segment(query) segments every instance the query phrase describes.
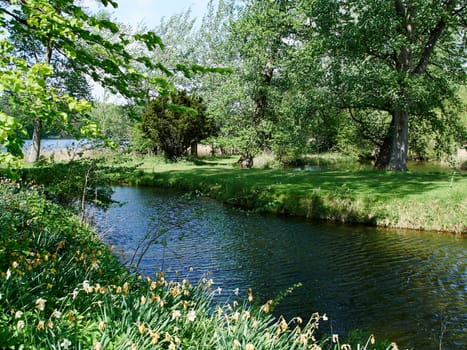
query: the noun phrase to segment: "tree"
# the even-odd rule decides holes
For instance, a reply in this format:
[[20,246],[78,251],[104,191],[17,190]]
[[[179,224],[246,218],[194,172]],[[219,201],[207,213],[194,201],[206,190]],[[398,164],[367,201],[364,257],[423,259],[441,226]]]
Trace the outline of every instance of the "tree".
[[[91,100],[91,87],[85,76],[81,70],[77,70],[73,67],[79,62],[71,62],[71,60],[58,51],[52,57],[50,64],[53,72],[52,76],[47,78],[47,83],[56,89],[57,93],[62,94],[67,94],[77,99]],[[42,62],[46,54],[46,49],[33,33],[20,30],[13,26],[8,33],[8,40],[14,48],[12,53],[16,56],[25,60],[30,66]],[[29,137],[33,134],[34,128],[34,121],[31,117],[30,108],[26,105],[21,106],[17,105],[12,105],[8,107],[23,126],[27,129]],[[47,123],[43,129],[43,134],[49,134],[63,136],[68,136],[71,129],[60,120],[54,120],[53,123]],[[70,124],[75,124],[79,123],[79,119],[75,120],[69,120]],[[79,115],[72,115],[73,119]],[[37,155],[32,154],[33,158]]]
[[404,0],[382,1],[352,0],[322,0],[312,1],[304,0],[302,6],[304,27],[308,27],[304,38],[321,42],[321,69],[327,70],[326,81],[330,98],[342,109],[349,110],[355,121],[364,125],[366,121],[364,116],[373,115],[386,122],[385,133],[373,139],[379,147],[376,162],[377,168],[401,171],[405,170],[409,143],[409,122],[416,118],[426,118],[436,109],[444,109],[445,103],[455,97],[456,84],[465,80],[465,43],[463,37],[467,6],[465,2],[453,0]]
[[192,149],[200,141],[214,133],[212,121],[207,116],[205,112],[206,109],[200,97],[192,95],[190,96],[185,90],[167,95],[159,96],[156,100],[151,101],[147,109],[142,118],[142,128],[144,133],[156,144],[161,148],[166,158],[170,160],[176,160],[186,153],[187,150],[191,145]]
[[91,119],[97,123],[102,134],[106,138],[116,143],[119,143],[130,140],[131,129],[133,122],[129,116],[130,112],[126,106],[119,105],[115,103],[112,103],[108,93],[104,93],[102,99],[93,102],[93,106],[89,114]]
[[[152,32],[140,33],[131,37],[119,32],[118,26],[104,17],[89,15],[72,0],[1,0],[0,15],[0,29],[33,36],[45,50],[41,62],[31,65],[26,60],[15,55],[11,44],[2,38],[0,48],[1,54],[0,71],[1,75],[0,92],[9,93],[12,97],[12,103],[25,105],[30,109],[34,122],[33,146],[36,151],[34,160],[40,155],[40,136],[43,123],[61,119],[69,125],[69,116],[75,113],[85,113],[91,106],[84,100],[79,100],[68,94],[63,93],[49,83],[53,74],[51,66],[53,55],[57,52],[66,57],[74,70],[85,74],[114,93],[119,94],[135,103],[144,103],[147,95],[147,83],[163,92],[168,83],[159,76],[143,74],[132,67],[136,61],[153,71],[165,71],[163,66],[143,56],[130,54],[126,46],[132,42],[142,43],[150,50],[163,45],[159,37]],[[18,146],[21,142],[17,132],[23,128],[18,121],[2,111],[0,121],[0,140],[5,147],[15,155],[22,154]],[[96,124],[85,118],[78,131],[85,136],[96,136],[98,132]],[[118,36],[115,40],[107,40],[99,33],[108,32]],[[118,6],[114,0],[100,0],[103,5]]]
[[196,57],[201,64],[233,67],[233,72],[221,78],[213,76],[204,76],[194,83],[194,90],[205,98],[210,112],[215,118],[220,130],[216,143],[220,148],[229,148],[243,154],[239,162],[251,166],[254,155],[265,149],[270,149],[274,142],[275,136],[282,135],[286,125],[281,123],[288,118],[280,118],[281,93],[285,90],[282,73],[283,60],[290,45],[287,40],[290,36],[290,19],[287,14],[293,7],[293,3],[288,1],[244,1],[241,6],[231,1],[219,1],[217,8],[210,2],[206,16],[196,38]]

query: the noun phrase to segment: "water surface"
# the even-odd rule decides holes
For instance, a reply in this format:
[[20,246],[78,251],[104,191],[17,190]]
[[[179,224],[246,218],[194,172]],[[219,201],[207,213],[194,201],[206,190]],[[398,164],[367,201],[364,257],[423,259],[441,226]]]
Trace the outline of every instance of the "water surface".
[[187,199],[160,189],[128,187],[115,187],[114,199],[127,204],[113,208],[99,218],[103,240],[125,254],[124,261],[130,261],[141,240],[154,234],[168,231],[146,252],[139,268],[149,275],[162,270],[184,277],[192,266],[191,280],[197,280],[210,273],[215,282],[214,288],[223,288],[219,301],[231,298],[236,287],[243,293],[249,288],[253,288],[256,299],[265,302],[298,282],[304,284],[283,300],[276,312],[288,317],[297,316],[307,318],[314,312],[326,313],[331,320],[321,327],[328,333],[344,333],[354,329],[370,330],[377,336],[396,341],[402,348],[439,349],[440,340],[444,349],[465,349],[467,345],[467,305],[465,299],[467,284],[467,241],[450,235],[425,232],[421,233],[394,231],[356,226],[339,226],[327,224],[316,224],[296,219],[265,216],[245,213],[204,198]]

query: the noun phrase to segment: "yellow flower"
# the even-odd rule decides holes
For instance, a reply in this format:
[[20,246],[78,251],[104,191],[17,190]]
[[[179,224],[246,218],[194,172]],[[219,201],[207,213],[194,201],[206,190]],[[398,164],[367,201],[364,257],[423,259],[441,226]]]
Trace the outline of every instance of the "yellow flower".
[[245,346],[245,350],[255,350],[255,348],[253,344],[249,343]]
[[140,333],[140,334],[144,334],[146,330],[144,323],[138,323],[137,326]]
[[103,350],[102,344],[99,342],[95,342],[97,343],[94,343],[93,349],[96,350]]
[[51,329],[52,329],[54,325],[53,321],[49,320],[47,323],[47,327]]
[[123,290],[124,294],[128,294],[129,290],[129,286],[130,287],[128,283],[129,282],[125,282],[123,285]]
[[267,314],[270,312],[270,306],[271,306],[273,302],[272,300],[269,300],[265,303],[267,304],[262,305],[260,309],[263,312]]
[[285,332],[288,328],[288,325],[284,318],[281,317],[281,320],[279,324],[280,332],[281,333]]
[[236,338],[233,343],[234,347],[234,348],[238,348],[242,345],[241,344]]
[[176,349],[176,345],[172,342],[171,342],[168,348],[170,350],[175,350]]
[[40,299],[37,299],[35,303],[36,305],[36,309],[40,310],[38,311],[42,311],[46,308],[45,307],[46,300],[42,298],[38,298]]
[[99,330],[102,331],[105,329],[105,323],[104,321],[100,321],[98,327]]
[[41,330],[45,328],[45,324],[44,321],[39,321],[36,327],[38,330]]
[[150,337],[151,335],[151,345],[156,345],[158,343],[160,336],[158,332],[151,332]]
[[298,341],[300,344],[307,345],[308,343],[308,338],[306,334],[300,334],[299,339],[298,337]]

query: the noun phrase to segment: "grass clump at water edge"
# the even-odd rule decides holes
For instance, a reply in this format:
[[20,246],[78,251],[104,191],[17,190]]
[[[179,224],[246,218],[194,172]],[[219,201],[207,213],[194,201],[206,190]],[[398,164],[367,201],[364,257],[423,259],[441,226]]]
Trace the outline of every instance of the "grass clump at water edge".
[[[316,329],[326,316],[313,315],[308,323],[296,318],[290,321],[273,318],[267,311],[270,301],[261,307],[255,307],[247,301],[238,301],[213,307],[211,300],[213,293],[210,279],[193,286],[187,279],[168,281],[161,275],[146,278],[129,272],[89,228],[82,225],[78,219],[67,211],[46,199],[40,191],[3,180],[0,184],[0,216],[1,222],[0,247],[0,348],[7,349],[253,349],[340,349],[341,345],[331,339],[319,341],[314,338]],[[363,349],[376,349],[370,340]],[[395,345],[384,347],[396,349]]]

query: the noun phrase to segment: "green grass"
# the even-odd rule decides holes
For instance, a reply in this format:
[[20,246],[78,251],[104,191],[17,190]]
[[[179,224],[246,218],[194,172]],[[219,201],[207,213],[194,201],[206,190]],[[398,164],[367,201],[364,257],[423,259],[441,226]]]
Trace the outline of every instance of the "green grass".
[[387,227],[465,233],[467,226],[467,174],[458,172],[386,172],[369,169],[357,170],[339,170],[299,171],[291,169],[243,169],[233,166],[236,158],[201,159],[196,162],[187,161],[175,163],[166,163],[157,158],[148,159],[144,158],[138,172],[117,180],[125,183],[177,188],[186,191],[195,191],[230,204],[262,212],[297,216],[334,222],[367,224]]
[[[268,311],[275,301],[256,306],[252,293],[246,301],[232,295],[230,304],[211,305],[212,295],[221,291],[211,289],[212,281],[205,279],[193,285],[182,275],[178,281],[168,281],[161,275],[143,277],[130,273],[98,238],[94,232],[81,224],[74,215],[46,199],[40,191],[19,184],[0,181],[0,349],[184,349],[239,349],[259,350],[325,349],[336,350],[341,349],[341,344],[328,338],[320,340],[314,338],[317,325],[326,318],[317,314],[310,315],[310,320],[273,318]],[[373,345],[371,336],[359,349],[366,350],[398,348],[384,342]],[[352,342],[352,348],[356,348],[361,339]]]

